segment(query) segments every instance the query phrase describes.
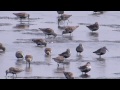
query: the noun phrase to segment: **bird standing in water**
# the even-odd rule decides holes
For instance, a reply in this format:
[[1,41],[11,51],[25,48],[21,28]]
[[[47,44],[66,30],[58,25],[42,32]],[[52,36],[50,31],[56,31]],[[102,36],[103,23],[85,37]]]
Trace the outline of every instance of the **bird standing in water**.
[[80,45],[76,47],[77,54],[79,54],[80,55],[83,51],[84,50],[82,44],[78,44]]
[[66,51],[60,54],[59,55],[59,56],[63,56],[65,58],[69,58],[71,56],[70,49],[67,49]]
[[66,34],[70,33],[70,35],[70,37],[72,32],[73,34],[73,31],[77,29],[79,26],[67,26],[63,32],[62,31],[62,35],[65,34]]
[[105,46],[93,52],[94,53],[98,55],[99,55],[100,59],[102,54],[103,56],[106,52],[106,49],[108,52],[108,50]]
[[54,37],[54,39],[57,35],[54,31],[53,29],[49,28],[38,28],[45,34],[45,38],[47,34],[49,37],[49,35],[53,35]]
[[88,27],[93,33],[93,31],[97,31],[99,29],[99,25],[98,22],[94,22],[96,23],[88,26],[85,27]]
[[51,56],[51,50],[52,52],[51,48],[45,48],[44,53],[45,51],[45,54],[49,56],[50,54]]
[[22,51],[17,51],[15,55],[17,59],[23,59],[24,58],[23,53]]
[[85,74],[91,70],[91,66],[90,62],[87,62],[85,65],[81,66],[78,68],[82,73],[82,75],[84,71]]
[[22,19],[24,19],[28,18],[29,21],[30,14],[23,12],[19,13],[12,13],[19,18],[22,23]]
[[30,66],[30,64],[33,59],[32,55],[27,55],[25,56],[26,64],[26,66],[28,61],[29,64],[29,68]]
[[16,77],[17,77],[17,74],[25,70],[22,69],[13,67],[11,67],[7,70],[6,71],[6,77],[8,73],[9,73],[13,74],[13,78],[15,73]]

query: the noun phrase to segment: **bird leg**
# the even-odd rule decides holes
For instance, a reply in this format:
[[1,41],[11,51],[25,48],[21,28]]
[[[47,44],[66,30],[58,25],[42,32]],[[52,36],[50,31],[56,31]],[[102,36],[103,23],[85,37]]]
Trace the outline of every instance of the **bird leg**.
[[59,63],[58,66],[59,68]]
[[29,69],[30,67],[30,61],[29,63]]

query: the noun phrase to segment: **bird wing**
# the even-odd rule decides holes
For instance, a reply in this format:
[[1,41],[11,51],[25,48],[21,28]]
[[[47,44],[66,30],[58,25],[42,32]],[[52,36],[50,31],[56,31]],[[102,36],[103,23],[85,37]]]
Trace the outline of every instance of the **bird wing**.
[[101,52],[101,48],[97,50],[92,53],[100,53]]

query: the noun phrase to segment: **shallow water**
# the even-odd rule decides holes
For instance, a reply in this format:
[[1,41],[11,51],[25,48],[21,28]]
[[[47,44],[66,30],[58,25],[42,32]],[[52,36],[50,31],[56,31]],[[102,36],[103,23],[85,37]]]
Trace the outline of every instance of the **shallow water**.
[[[62,30],[58,29],[57,18],[58,15],[56,11],[24,11],[30,14],[30,20],[29,24],[26,19],[21,25],[20,21],[11,13],[18,12],[20,11],[0,11],[0,41],[6,48],[6,49],[5,53],[0,53],[0,72],[1,70],[0,77],[2,79],[11,79],[13,78],[11,74],[8,74],[8,77],[5,76],[5,71],[10,67],[18,67],[23,69],[26,70],[18,74],[17,75],[17,79],[65,79],[65,77],[62,72],[65,71],[69,71],[73,73],[75,78],[80,79],[86,78],[91,79],[91,78],[95,79],[110,78],[110,79],[115,78],[120,78],[120,53],[119,55],[120,49],[120,22],[119,18],[120,16],[120,12],[118,11],[107,11],[102,14],[98,15],[94,15],[92,11],[65,11],[66,14],[70,14],[73,16],[69,19],[70,21],[71,22],[67,25],[79,25],[79,29],[78,27],[73,33],[71,38],[68,33],[67,35],[61,36]],[[40,31],[39,32],[38,28],[52,28],[58,35],[55,39],[51,38],[46,38],[47,43],[49,44],[46,46],[52,48],[52,55],[49,57],[45,57],[44,51],[45,47],[37,47],[36,44],[32,43],[31,39],[37,38],[41,38],[45,39],[45,38],[44,34]],[[62,52],[66,50],[68,48],[70,48],[71,52],[71,56],[67,59],[69,63],[65,65],[65,69],[62,69],[62,64],[61,66],[60,64],[60,68],[57,69],[57,64],[52,58],[56,57]],[[23,51],[24,55],[29,54],[33,55],[33,60],[31,64],[31,68],[27,68],[26,65],[25,60],[21,61],[17,61],[15,54],[17,50],[19,50]],[[78,68],[80,66],[85,64],[87,62],[91,62],[92,69],[89,73],[88,71],[88,76],[81,76],[82,74]],[[108,48],[109,52],[108,52],[100,58],[92,52],[102,47],[105,46]],[[92,24],[96,22],[97,21],[100,25],[100,29],[97,31],[93,33],[87,28],[86,29],[86,25]],[[77,56],[75,49],[79,44],[80,43],[82,43],[84,48],[84,53],[83,51],[82,56]]]

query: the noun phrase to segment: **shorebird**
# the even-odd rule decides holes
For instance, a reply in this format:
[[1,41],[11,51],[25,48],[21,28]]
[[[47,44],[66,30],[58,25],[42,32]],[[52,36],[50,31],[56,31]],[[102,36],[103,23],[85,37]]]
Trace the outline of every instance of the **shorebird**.
[[17,59],[23,59],[24,58],[23,53],[22,51],[17,51],[15,55]]
[[57,13],[61,15],[64,14],[64,11],[57,11]]
[[81,66],[78,68],[82,73],[82,75],[84,71],[85,74],[91,70],[91,66],[90,62],[87,62],[85,65]]
[[63,72],[65,77],[67,78],[65,79],[74,79],[73,74],[72,72]]
[[47,46],[47,42],[43,39],[32,39],[33,42],[37,44],[38,45],[36,46],[43,45],[46,47]]
[[71,33],[78,28],[80,26],[67,26],[63,32],[61,33],[63,34],[61,35],[66,34],[70,33],[70,35],[71,37]]
[[84,50],[82,44],[78,44],[80,45],[76,47],[77,54],[79,54],[80,55],[83,51]]
[[9,73],[13,74],[14,77],[14,73],[15,74],[17,78],[17,74],[25,70],[22,69],[13,67],[11,67],[7,70],[6,71],[6,77],[8,73]]
[[56,62],[57,62],[59,68],[59,64],[62,63],[63,65],[63,69],[64,67],[64,60],[65,60],[63,56],[59,56],[55,58],[51,58]]
[[98,55],[99,55],[100,59],[102,54],[103,56],[106,52],[106,49],[108,52],[108,50],[105,46],[93,52],[94,53]]
[[38,28],[45,34],[45,38],[47,34],[49,37],[49,35],[53,35],[55,38],[57,35],[54,31],[53,29],[49,28]]
[[25,56],[26,64],[26,66],[28,61],[29,64],[29,68],[30,66],[30,64],[33,59],[32,55],[27,55]]
[[66,51],[60,54],[59,55],[59,56],[63,56],[65,58],[69,58],[71,54],[70,53],[70,49],[67,49]]
[[102,14],[104,12],[102,11],[93,11],[94,13],[98,13],[97,12]]
[[27,19],[29,20],[30,15],[28,13],[22,12],[20,13],[12,13],[19,18],[20,18],[21,22],[22,20],[23,19],[29,18]]
[[0,43],[0,49],[3,51],[7,50],[6,49],[3,45],[4,44]]
[[[69,23],[69,18],[73,15],[62,14],[62,15],[58,17],[58,27],[61,21],[64,21],[64,24],[67,19]],[[68,23],[67,22],[67,24],[68,24]]]
[[94,22],[96,23],[88,26],[85,27],[88,27],[93,33],[93,31],[97,31],[99,29],[99,25],[98,22]]
[[49,56],[50,54],[51,56],[51,50],[52,52],[51,48],[45,48],[44,53],[45,51],[45,54]]

